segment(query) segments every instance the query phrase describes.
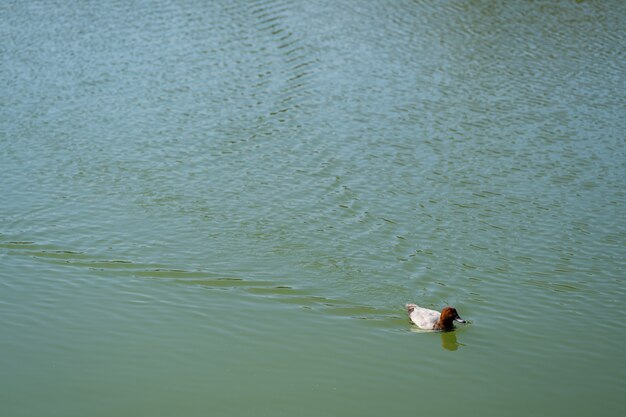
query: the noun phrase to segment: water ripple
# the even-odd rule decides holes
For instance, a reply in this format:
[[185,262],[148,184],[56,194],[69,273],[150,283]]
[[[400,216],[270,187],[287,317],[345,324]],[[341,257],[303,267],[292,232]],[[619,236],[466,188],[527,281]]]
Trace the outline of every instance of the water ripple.
[[[192,270],[172,269],[162,265],[139,263],[126,260],[111,260],[101,256],[91,256],[83,252],[57,249],[52,245],[42,245],[29,241],[0,241],[0,248],[9,256],[31,257],[41,262],[68,268],[78,268],[95,274],[117,279],[131,278],[152,279],[198,288],[217,290],[232,290],[274,301],[307,309],[320,310],[332,316],[372,320],[385,328],[394,327],[392,323],[398,319],[396,311],[362,306],[349,301],[319,295],[319,291],[309,288],[297,288],[282,284],[274,280],[250,279],[223,275],[200,270]],[[136,299],[137,303],[149,302]]]

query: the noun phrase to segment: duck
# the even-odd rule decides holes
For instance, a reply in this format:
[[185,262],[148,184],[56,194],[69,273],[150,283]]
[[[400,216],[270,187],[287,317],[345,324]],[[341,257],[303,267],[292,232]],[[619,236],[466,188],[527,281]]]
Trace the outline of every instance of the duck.
[[441,312],[420,307],[415,304],[406,304],[407,311],[411,322],[421,329],[428,330],[448,331],[454,328],[453,322],[468,323],[458,315],[457,310],[453,307],[447,306],[443,308]]

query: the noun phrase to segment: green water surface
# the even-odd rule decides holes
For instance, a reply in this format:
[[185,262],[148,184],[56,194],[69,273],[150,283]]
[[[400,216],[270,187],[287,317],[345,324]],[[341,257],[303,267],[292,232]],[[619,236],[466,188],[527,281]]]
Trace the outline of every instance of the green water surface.
[[[228,1],[1,1],[0,7],[0,416],[391,416],[426,415],[509,416],[626,416],[626,285],[626,211],[625,3],[620,1]],[[469,323],[449,333],[419,332],[409,324],[403,306],[409,301],[434,309],[453,304]]]

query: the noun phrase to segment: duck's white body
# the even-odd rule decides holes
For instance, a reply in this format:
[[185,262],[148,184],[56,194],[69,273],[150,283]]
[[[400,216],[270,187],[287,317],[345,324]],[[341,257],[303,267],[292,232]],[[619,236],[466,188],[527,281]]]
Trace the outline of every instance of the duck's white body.
[[414,304],[407,304],[407,310],[409,314],[409,318],[411,322],[421,329],[428,330],[433,330],[440,317],[441,313],[437,311],[420,307]]
[[466,321],[460,318],[454,308],[448,307],[444,308],[441,313],[437,311],[420,307],[415,304],[407,304],[406,306],[410,321],[422,330],[449,330],[453,328],[452,324],[453,320],[462,323],[466,323]]

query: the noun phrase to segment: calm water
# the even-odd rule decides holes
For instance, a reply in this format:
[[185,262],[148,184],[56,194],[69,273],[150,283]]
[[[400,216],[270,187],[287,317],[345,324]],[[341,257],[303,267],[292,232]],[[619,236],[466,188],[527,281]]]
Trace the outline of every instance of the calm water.
[[[4,416],[380,416],[460,414],[482,416],[626,416],[626,285],[625,136],[626,7],[624,2],[313,1],[263,0],[254,2],[211,1],[99,2],[3,1],[0,7],[0,413]],[[408,324],[403,307],[407,301],[438,309],[452,303],[470,323],[451,333],[418,333]]]

